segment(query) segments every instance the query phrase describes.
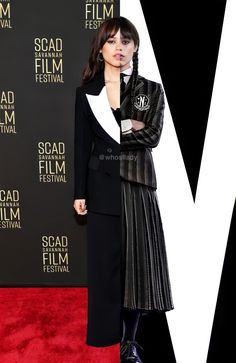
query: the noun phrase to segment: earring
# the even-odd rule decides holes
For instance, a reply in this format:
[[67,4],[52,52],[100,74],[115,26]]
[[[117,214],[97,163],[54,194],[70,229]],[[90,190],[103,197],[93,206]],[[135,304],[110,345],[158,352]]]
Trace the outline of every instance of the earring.
[[104,60],[103,56],[101,52],[99,52],[97,58],[98,61],[103,62]]

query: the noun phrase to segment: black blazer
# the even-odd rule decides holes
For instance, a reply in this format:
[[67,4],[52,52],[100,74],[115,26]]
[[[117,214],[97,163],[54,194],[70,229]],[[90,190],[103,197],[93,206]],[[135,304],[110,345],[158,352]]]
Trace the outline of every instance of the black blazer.
[[104,76],[104,72],[101,72],[89,83],[76,89],[75,116],[75,184],[74,199],[86,199],[88,211],[114,215],[121,215],[120,174],[120,128],[114,116],[109,104],[106,91]]
[[145,79],[144,77],[138,76],[135,93],[133,112],[131,109],[131,103],[130,94],[131,82],[128,82],[125,91],[121,96],[121,119],[131,118],[145,123],[145,127],[143,129],[134,131],[132,133],[121,135],[121,151],[120,174],[123,179],[140,183],[156,188],[157,186],[156,177],[152,155],[152,149],[158,145],[163,127],[164,103],[164,93],[161,84]]

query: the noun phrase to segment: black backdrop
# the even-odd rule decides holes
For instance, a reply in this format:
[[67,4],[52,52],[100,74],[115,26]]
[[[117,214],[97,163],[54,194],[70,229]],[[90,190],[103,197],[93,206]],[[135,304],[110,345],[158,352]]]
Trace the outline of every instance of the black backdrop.
[[61,0],[53,0],[46,2],[24,0],[0,1],[0,164],[0,246],[1,250],[0,281],[1,286],[34,285],[86,285],[86,218],[76,218],[73,208],[73,145],[75,89],[80,83],[82,70],[87,60],[90,44],[95,31],[103,20],[119,14],[119,4],[118,0],[99,2],[95,1],[75,0],[68,2]]
[[[148,1],[140,0],[164,87],[188,176],[193,198],[195,199],[204,142],[211,100],[222,29],[225,12],[226,0],[215,0],[192,2],[184,0],[178,2],[164,1],[157,2],[155,19],[153,15],[153,9]],[[231,363],[235,361],[235,356],[234,330],[236,321],[234,303],[236,294],[233,279],[235,267],[236,205],[235,203],[231,224],[218,294],[207,359],[206,363]],[[174,353],[171,347],[171,339],[168,340],[167,324],[162,316],[150,317],[143,321],[142,343],[150,347],[146,361],[151,363],[159,360],[164,363],[175,363]],[[205,328],[203,318],[199,311],[193,311],[202,321],[202,332]],[[200,349],[199,342],[195,341],[196,349]],[[194,351],[193,358],[189,357],[189,362],[194,361]],[[147,334],[144,333],[146,323]]]

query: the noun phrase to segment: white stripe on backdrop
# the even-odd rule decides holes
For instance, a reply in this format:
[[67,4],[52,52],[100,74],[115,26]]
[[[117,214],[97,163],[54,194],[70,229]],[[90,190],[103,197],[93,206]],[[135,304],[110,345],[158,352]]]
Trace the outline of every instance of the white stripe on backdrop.
[[[207,355],[216,302],[230,222],[236,190],[236,114],[234,94],[236,79],[236,57],[234,44],[236,44],[236,2],[228,0],[227,5],[210,112],[195,204],[193,200],[184,164],[167,101],[165,111],[164,128],[159,146],[153,152],[157,175],[158,187],[158,194],[166,239],[166,243],[175,309],[167,314],[170,331],[176,357],[177,363],[205,363]],[[147,78],[162,83],[139,0],[120,0],[121,8],[121,14],[131,20],[137,27],[141,40],[139,56],[139,73]]]

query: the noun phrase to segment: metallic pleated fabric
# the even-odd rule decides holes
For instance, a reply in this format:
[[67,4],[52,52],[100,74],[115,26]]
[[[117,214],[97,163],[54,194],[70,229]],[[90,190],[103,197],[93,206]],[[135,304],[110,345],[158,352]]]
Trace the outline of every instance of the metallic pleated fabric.
[[167,311],[173,309],[173,305],[169,275],[165,243],[156,190],[145,185],[121,179],[122,207],[122,262],[121,260],[122,291],[123,307],[133,309]]

